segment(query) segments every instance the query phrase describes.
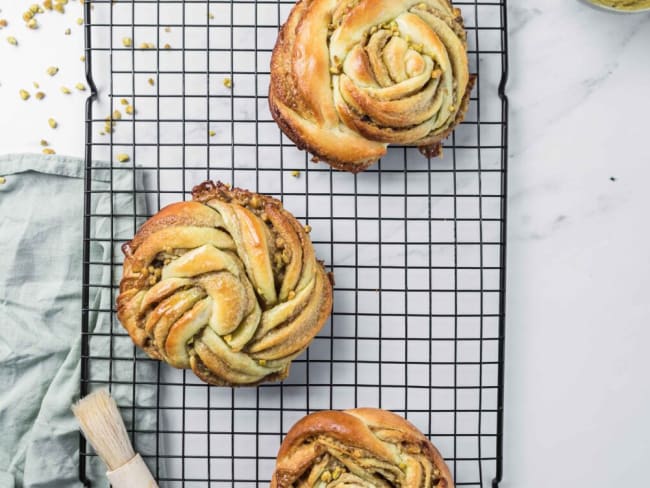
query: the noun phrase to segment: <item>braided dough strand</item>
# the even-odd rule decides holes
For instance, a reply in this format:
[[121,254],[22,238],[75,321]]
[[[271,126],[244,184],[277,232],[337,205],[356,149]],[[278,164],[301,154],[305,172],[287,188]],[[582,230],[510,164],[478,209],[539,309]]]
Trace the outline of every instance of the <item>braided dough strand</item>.
[[277,200],[238,189],[231,189],[220,183],[207,182],[193,189],[194,201],[176,203],[166,207],[146,222],[131,241],[122,247],[125,254],[124,272],[117,301],[118,317],[135,343],[152,357],[163,360],[178,368],[190,368],[207,383],[235,385],[256,383],[286,378],[291,360],[303,351],[322,327],[331,311],[332,293],[330,280],[321,263],[317,261],[307,232]]
[[474,81],[468,70],[467,43],[461,15],[448,0],[300,0],[281,29],[272,57],[269,102],[272,115],[281,128],[299,147],[309,150],[315,157],[341,169],[356,172],[364,169],[385,154],[388,143],[417,146],[427,155],[437,155],[442,141],[464,117]]
[[454,484],[449,470],[439,452],[410,422],[388,411],[368,408],[343,411],[323,411],[306,416],[293,426],[284,440],[278,454],[276,468],[271,481],[271,488],[323,488],[348,487],[453,488]]

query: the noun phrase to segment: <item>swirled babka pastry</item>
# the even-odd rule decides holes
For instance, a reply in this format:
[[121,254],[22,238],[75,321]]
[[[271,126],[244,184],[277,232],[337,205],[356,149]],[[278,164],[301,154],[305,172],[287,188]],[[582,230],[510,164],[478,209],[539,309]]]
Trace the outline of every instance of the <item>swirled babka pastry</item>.
[[316,260],[311,242],[305,230],[276,199],[217,183],[206,182],[193,189],[194,201],[180,202],[165,207],[142,226],[132,240],[124,245],[124,272],[117,301],[118,318],[136,344],[152,356],[179,368],[190,368],[207,383],[227,385],[242,385],[286,378],[291,361],[305,349],[331,313],[332,297],[331,283],[322,265]]
[[272,115],[286,135],[300,147],[314,154],[315,159],[325,161],[337,168],[355,172],[363,170],[385,154],[388,144],[418,146],[425,155],[439,155],[441,142],[465,116],[474,79],[469,73],[465,33],[461,13],[446,0],[301,0],[294,7],[287,21],[282,27],[272,56],[269,101]]
[[283,442],[277,457],[276,468],[271,481],[271,488],[332,488],[336,487],[383,488],[399,487],[404,488],[453,488],[454,484],[449,470],[437,449],[410,422],[388,411],[370,408],[362,408],[345,411],[323,411],[306,416],[292,427]]

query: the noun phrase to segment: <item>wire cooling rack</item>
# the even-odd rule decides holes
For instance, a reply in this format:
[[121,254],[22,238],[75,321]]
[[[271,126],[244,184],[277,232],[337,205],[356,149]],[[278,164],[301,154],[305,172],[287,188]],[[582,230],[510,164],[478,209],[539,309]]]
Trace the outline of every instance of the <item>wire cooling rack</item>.
[[[268,486],[280,441],[295,421],[313,410],[376,406],[404,415],[431,438],[448,461],[459,487],[498,486],[502,467],[507,107],[504,91],[507,66],[505,1],[459,1],[468,33],[470,69],[479,75],[467,117],[446,143],[443,159],[426,159],[414,148],[392,147],[379,164],[356,176],[314,163],[283,136],[271,118],[267,104],[270,58],[279,27],[294,4],[289,0],[137,0],[131,1],[85,0],[86,68],[92,95],[87,102],[86,188],[81,393],[108,386],[117,398],[133,440],[163,487]],[[293,214],[310,227],[317,254],[334,273],[336,282],[333,316],[306,353],[294,362],[289,378],[282,383],[235,389],[207,386],[188,373],[151,360],[134,347],[116,319],[114,305],[121,272],[121,246],[149,216],[168,203],[188,198],[194,185],[210,178],[278,197]],[[80,480],[94,484],[94,452],[81,439]],[[106,117],[118,109],[122,119],[113,121],[114,132],[105,133]],[[109,191],[94,186],[97,178],[108,180]],[[137,111],[133,116],[126,113],[122,98]],[[118,154],[128,154],[129,162],[115,162]]]

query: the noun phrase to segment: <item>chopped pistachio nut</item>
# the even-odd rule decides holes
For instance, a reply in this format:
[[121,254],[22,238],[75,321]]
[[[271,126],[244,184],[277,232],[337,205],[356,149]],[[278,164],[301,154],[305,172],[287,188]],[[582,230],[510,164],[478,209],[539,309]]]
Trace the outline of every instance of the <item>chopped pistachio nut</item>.
[[8,36],[7,38],[7,42],[12,45],[17,45],[18,43],[15,37],[11,36]]
[[121,105],[128,105],[129,103],[127,99],[123,98],[120,101]]
[[76,85],[75,83],[75,88],[76,88],[80,91],[84,91],[86,88],[84,84],[82,83],[77,83]]
[[164,46],[165,49],[170,49],[171,47],[169,43],[165,43]]
[[30,98],[30,94],[26,90],[22,89],[19,90],[20,97],[24,100],[26,100]]
[[28,28],[32,29],[36,29],[38,26],[36,19],[30,19],[26,24]]
[[233,335],[229,334],[225,336],[224,339],[227,342],[231,342],[232,340],[232,336]]
[[25,22],[27,22],[33,18],[34,15],[35,14],[28,10],[23,13],[22,17]]
[[294,170],[291,172],[291,176],[292,176],[296,178],[300,176],[300,171],[296,170]]
[[49,126],[54,129],[55,128],[57,128],[58,124],[55,119],[51,118],[49,118],[48,121]]
[[52,0],[44,0],[43,2],[43,6],[48,10],[52,10],[53,8]]
[[217,133],[213,130],[209,130],[209,135],[210,137],[214,137],[216,134]]
[[70,28],[66,28],[66,30],[64,32],[65,35],[69,35],[71,34],[71,30]]
[[131,47],[132,45],[132,39],[129,37],[126,37],[122,38],[122,43],[124,47]]
[[135,111],[134,107],[131,105],[127,105],[125,109],[125,112],[130,115],[133,115]]
[[33,84],[34,88],[38,89],[39,87],[40,89],[40,85],[38,83],[34,81]]
[[334,480],[338,479],[343,472],[343,468],[342,470],[339,466],[337,466],[332,473],[332,477]]
[[407,467],[407,464],[405,462],[401,462],[399,465],[399,468],[403,471],[405,471]]
[[83,25],[84,21],[83,18],[78,18],[77,17],[76,22],[78,25]]
[[46,69],[46,73],[51,76],[55,76],[58,73],[59,69],[58,67],[51,66]]
[[154,82],[153,78],[149,78],[147,81],[149,85],[154,86]]
[[70,94],[71,92],[71,90],[65,86],[61,86],[60,91],[64,94]]
[[40,8],[38,4],[32,4],[29,8],[29,10],[33,13],[38,13]]
[[209,19],[213,19],[215,18],[213,13],[209,12],[208,15]]
[[41,139],[40,141],[40,145],[43,146],[48,146],[48,144],[47,140]]
[[56,154],[54,150],[51,148],[44,148],[43,150],[42,148],[42,153],[45,154],[51,155]]
[[453,105],[450,105],[448,109],[449,109],[450,112],[454,112],[456,109],[457,108]]
[[114,110],[112,114],[112,118],[115,120],[120,120],[122,116],[121,112],[118,110]]
[[127,162],[131,159],[130,158],[128,154],[124,153],[118,153],[116,156],[117,160],[122,163]]
[[139,45],[140,49],[152,49],[155,47],[153,43],[145,42],[144,42]]
[[332,475],[330,471],[328,470],[327,470],[323,472],[320,477],[320,480],[326,483],[330,482],[332,479]]
[[264,366],[268,363],[267,362],[266,359],[261,359],[258,361],[259,365]]
[[228,88],[231,88],[232,86],[232,81],[231,79],[227,77],[228,78],[224,78],[223,83],[224,86]]
[[53,5],[54,10],[62,14],[66,11],[65,10],[64,7],[62,3],[57,3]]
[[3,28],[7,26],[8,24],[7,20],[5,19],[0,19],[0,28]]
[[81,62],[85,62],[85,58],[86,59],[84,55],[82,55],[81,57],[80,55],[80,60]]
[[165,26],[164,31],[167,33],[171,32],[171,28],[170,27],[166,27]]
[[41,91],[39,91],[35,93],[35,98],[39,100],[41,100],[45,97],[45,93]]

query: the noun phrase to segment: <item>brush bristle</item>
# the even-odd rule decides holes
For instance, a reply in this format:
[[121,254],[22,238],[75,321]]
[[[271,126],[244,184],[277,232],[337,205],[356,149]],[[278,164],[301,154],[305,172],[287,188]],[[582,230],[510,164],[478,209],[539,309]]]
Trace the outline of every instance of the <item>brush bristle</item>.
[[84,435],[111,471],[120,467],[132,459],[135,455],[122,418],[116,403],[110,396],[107,390],[102,389],[92,393],[82,399],[72,407],[73,412],[78,420]]

